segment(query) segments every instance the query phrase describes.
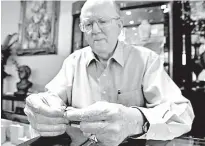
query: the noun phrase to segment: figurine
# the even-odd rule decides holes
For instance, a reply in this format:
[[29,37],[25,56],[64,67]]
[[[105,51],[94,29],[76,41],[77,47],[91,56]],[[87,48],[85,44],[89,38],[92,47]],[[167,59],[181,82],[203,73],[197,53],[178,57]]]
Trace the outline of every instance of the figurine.
[[26,96],[29,89],[30,88],[31,88],[33,84],[28,79],[31,74],[31,70],[28,66],[24,65],[22,65],[18,67],[18,73],[20,80],[21,81],[17,83],[17,92],[14,93],[14,95],[19,96],[19,95],[22,96]]
[[[149,20],[145,20],[147,19],[143,20],[142,19],[140,26],[139,24],[138,31],[139,35],[140,45],[150,49],[156,53],[164,58],[163,52],[164,54],[164,48],[165,40],[166,40],[164,36],[160,36],[160,33],[159,36],[157,36],[153,37],[152,34],[152,26],[149,22]],[[156,30],[158,30],[157,28]]]
[[140,37],[140,41],[145,42],[149,41],[151,34],[151,23],[150,25],[148,20],[142,20],[142,21],[138,28],[138,32]]

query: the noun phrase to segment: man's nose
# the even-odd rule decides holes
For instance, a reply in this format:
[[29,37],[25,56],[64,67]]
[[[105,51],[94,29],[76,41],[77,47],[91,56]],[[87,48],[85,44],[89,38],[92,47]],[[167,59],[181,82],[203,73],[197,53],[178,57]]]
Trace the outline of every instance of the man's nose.
[[101,30],[97,23],[98,22],[93,22],[93,27],[92,25],[93,29],[92,27],[92,33],[97,33],[101,32]]

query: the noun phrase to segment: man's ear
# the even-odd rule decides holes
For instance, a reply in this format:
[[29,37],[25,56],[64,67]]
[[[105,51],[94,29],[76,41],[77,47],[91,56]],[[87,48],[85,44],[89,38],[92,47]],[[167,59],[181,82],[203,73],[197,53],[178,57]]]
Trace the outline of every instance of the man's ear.
[[123,20],[120,18],[118,22],[118,26],[122,31],[123,25]]
[[118,35],[120,35],[123,28],[123,21],[124,20],[120,19],[118,20],[118,24],[117,24],[119,28],[119,30],[120,30]]

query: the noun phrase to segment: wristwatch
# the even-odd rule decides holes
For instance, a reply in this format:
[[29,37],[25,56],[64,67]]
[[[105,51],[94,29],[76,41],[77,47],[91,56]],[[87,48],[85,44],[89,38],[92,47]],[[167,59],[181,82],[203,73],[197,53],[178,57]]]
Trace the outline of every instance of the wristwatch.
[[129,137],[129,138],[134,139],[135,139],[147,133],[148,130],[150,125],[148,121],[146,121],[142,127],[142,131],[144,131],[142,133],[130,136]]
[[149,128],[149,122],[147,120],[142,127],[143,133],[143,134],[147,133],[147,132]]

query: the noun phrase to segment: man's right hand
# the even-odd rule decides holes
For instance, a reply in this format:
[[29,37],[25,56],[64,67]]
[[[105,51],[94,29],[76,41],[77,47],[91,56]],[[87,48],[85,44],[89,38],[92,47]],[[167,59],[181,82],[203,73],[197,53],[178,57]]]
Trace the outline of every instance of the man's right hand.
[[39,94],[33,94],[27,97],[26,100],[26,107],[25,105],[24,111],[28,118],[28,120],[30,123],[33,129],[34,129],[42,136],[55,136],[63,134],[66,130],[67,125],[65,124],[68,124],[68,120],[64,118],[63,118],[65,110],[65,108],[66,108],[64,103],[59,97],[51,95],[45,93]]

